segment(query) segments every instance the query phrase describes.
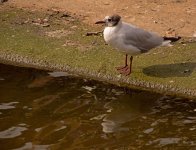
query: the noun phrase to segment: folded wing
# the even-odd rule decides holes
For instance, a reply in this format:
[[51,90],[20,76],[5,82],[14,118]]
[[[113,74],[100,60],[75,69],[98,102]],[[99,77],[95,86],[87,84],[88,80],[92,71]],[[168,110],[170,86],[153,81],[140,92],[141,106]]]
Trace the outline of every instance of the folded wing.
[[164,40],[163,38],[155,33],[143,30],[143,29],[130,25],[125,23],[124,25],[125,27],[123,33],[124,31],[124,37],[125,35],[124,42],[125,44],[129,44],[135,47],[136,47],[142,51],[140,52],[146,52],[153,48],[160,46],[161,46]]

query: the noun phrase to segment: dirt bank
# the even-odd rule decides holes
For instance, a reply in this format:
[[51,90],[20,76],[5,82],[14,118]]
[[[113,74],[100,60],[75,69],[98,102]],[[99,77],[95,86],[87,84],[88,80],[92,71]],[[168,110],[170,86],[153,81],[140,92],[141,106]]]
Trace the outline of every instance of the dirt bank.
[[107,15],[116,13],[121,15],[125,21],[135,24],[146,29],[155,31],[163,35],[169,30],[172,31],[181,36],[192,36],[196,30],[196,18],[195,20],[196,12],[196,2],[193,0],[142,0],[108,0],[74,0],[74,2],[67,0],[35,0],[31,1],[27,0],[11,0],[7,3],[18,7],[27,8],[32,10],[36,9],[41,10],[39,9],[45,10],[53,8],[64,11],[69,11],[81,17],[85,23],[93,24],[97,19],[100,19]]
[[195,70],[196,66],[196,62],[195,58],[196,52],[196,43],[192,43],[188,42],[178,43],[173,47],[164,47],[152,50],[148,53],[135,57],[133,65],[133,75],[126,77],[121,75],[115,70],[115,66],[119,66],[124,63],[124,57],[123,55],[104,43],[102,36],[84,36],[89,31],[96,31],[101,29],[101,27],[97,27],[89,22],[87,25],[82,19],[85,17],[66,11],[58,11],[58,9],[46,9],[39,11],[37,6],[32,7],[29,9],[19,9],[12,6],[15,1],[9,1],[0,6],[0,62],[45,69],[65,71],[85,77],[89,77],[94,79],[109,82],[121,86],[139,88],[168,94],[185,96],[188,97],[196,97],[196,74]]

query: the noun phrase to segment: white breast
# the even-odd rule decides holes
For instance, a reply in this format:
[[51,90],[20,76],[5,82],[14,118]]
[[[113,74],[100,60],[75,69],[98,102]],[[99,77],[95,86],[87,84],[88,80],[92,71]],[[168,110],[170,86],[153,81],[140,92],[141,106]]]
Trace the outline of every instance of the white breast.
[[121,37],[119,33],[119,28],[115,27],[106,27],[104,30],[104,39],[106,42],[106,43],[119,50],[122,49],[123,49],[125,48],[121,46],[124,46],[122,45],[123,43],[122,38],[119,37]]
[[113,41],[115,37],[114,33],[115,31],[114,32],[115,28],[113,27],[106,27],[104,30],[104,40],[105,40],[107,44],[109,44]]
[[118,50],[125,53],[132,55],[136,55],[140,53],[139,49],[131,45],[125,45],[123,41],[123,32],[120,27],[106,27],[104,30],[104,38],[105,42]]

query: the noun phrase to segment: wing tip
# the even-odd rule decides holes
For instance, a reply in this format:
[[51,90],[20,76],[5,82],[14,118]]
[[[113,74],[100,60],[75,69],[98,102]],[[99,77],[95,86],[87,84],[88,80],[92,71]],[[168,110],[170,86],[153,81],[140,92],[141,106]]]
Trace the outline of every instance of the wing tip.
[[165,36],[163,37],[164,41],[168,41],[168,40],[172,42],[175,42],[181,39],[183,37],[179,36],[175,37],[169,37]]

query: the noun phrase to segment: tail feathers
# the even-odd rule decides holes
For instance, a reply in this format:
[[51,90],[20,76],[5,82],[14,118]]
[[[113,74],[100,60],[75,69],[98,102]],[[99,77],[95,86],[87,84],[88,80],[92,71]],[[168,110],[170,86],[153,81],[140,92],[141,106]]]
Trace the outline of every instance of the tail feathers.
[[164,41],[162,42],[162,46],[170,46],[168,47],[174,46],[170,43],[172,42],[175,42],[181,39],[181,37],[180,36],[176,37],[167,37],[165,36],[163,37]]
[[165,36],[163,37],[164,41],[168,41],[168,40],[172,42],[175,42],[181,39],[181,37],[180,36],[176,37],[167,37]]
[[169,46],[170,47],[174,45],[172,45],[170,40],[165,40],[167,41],[163,41],[161,46]]

